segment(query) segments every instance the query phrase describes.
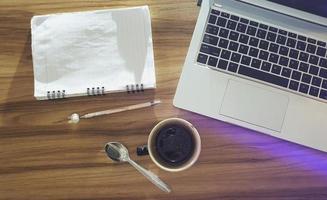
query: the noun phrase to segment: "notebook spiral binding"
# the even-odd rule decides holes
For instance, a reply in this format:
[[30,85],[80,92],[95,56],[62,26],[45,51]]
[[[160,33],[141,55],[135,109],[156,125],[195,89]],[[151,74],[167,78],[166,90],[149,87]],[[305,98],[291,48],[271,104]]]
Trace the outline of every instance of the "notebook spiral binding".
[[91,88],[87,88],[87,95],[90,96],[94,96],[105,95],[105,87],[93,87]]
[[126,89],[127,93],[135,93],[144,92],[144,85],[142,84],[133,84],[129,85],[126,85]]
[[65,98],[65,90],[59,90],[55,91],[47,91],[47,97],[49,100],[52,99],[60,99]]
[[[62,99],[66,97],[65,90],[59,90],[55,91],[47,91],[47,99],[51,100],[54,99]],[[87,90],[86,92],[88,96],[96,96],[105,95],[105,87],[94,87],[90,88],[87,88]],[[135,93],[144,92],[144,85],[142,84],[129,84],[131,85],[126,85],[126,89],[127,93]]]

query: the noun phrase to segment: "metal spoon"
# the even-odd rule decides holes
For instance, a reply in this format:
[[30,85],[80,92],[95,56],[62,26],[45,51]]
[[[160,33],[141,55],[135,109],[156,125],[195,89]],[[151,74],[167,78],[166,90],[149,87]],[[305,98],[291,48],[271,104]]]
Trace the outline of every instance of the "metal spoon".
[[120,162],[128,162],[142,174],[150,181],[163,191],[167,192],[167,193],[171,192],[171,190],[167,184],[163,182],[160,178],[150,171],[142,167],[138,164],[132,160],[130,159],[128,151],[126,147],[120,143],[116,142],[110,142],[105,145],[105,150],[107,154],[108,157],[115,161]]

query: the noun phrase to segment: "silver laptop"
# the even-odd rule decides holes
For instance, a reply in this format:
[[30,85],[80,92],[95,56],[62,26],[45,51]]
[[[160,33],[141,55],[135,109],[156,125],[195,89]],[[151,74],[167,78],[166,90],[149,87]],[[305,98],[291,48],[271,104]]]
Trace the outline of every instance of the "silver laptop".
[[193,36],[174,99],[174,106],[254,130],[316,149],[327,152],[327,59],[326,55],[327,27],[327,0],[321,0],[309,1],[305,0],[210,0],[203,1]]

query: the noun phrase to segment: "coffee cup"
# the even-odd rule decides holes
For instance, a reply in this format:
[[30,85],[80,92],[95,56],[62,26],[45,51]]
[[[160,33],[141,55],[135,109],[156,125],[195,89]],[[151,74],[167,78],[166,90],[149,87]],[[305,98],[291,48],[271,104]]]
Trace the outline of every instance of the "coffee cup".
[[171,172],[177,172],[185,170],[192,166],[197,160],[200,154],[201,148],[201,140],[198,132],[194,126],[189,122],[183,119],[177,118],[169,118],[158,123],[152,130],[149,135],[147,145],[147,149],[151,159],[157,166],[164,170]]

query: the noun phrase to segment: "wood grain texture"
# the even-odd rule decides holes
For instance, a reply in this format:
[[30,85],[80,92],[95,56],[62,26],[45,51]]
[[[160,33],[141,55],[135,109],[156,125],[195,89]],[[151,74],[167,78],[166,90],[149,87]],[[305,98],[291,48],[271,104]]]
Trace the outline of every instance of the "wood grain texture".
[[[122,1],[94,0],[42,0],[0,0],[0,200],[17,199],[51,199],[55,200],[72,199],[95,199],[99,200],[116,199],[220,199],[327,199],[327,154],[283,141],[258,133],[172,107],[172,100],[199,10],[196,6],[195,0],[126,0]],[[33,75],[30,42],[30,19],[34,15],[62,12],[144,5],[148,3],[151,11],[157,81],[157,90],[147,91],[143,94],[129,95],[124,93],[108,95],[104,97],[84,97],[68,99],[60,101],[36,101],[33,96]],[[183,172],[171,173],[160,170],[148,157],[137,157],[135,151],[137,146],[146,143],[148,134],[153,126],[160,121],[170,117],[180,117],[190,121],[196,126],[201,135],[203,147],[199,160],[192,168]],[[108,160],[102,151],[105,143],[111,141],[120,141],[128,147],[132,158],[140,164],[156,173],[174,189],[170,195],[160,191],[128,164],[118,164]],[[64,119],[73,112],[83,113],[149,101],[159,97],[164,103],[155,107],[81,121],[78,125],[67,124]]]

